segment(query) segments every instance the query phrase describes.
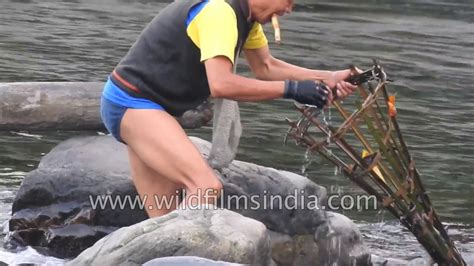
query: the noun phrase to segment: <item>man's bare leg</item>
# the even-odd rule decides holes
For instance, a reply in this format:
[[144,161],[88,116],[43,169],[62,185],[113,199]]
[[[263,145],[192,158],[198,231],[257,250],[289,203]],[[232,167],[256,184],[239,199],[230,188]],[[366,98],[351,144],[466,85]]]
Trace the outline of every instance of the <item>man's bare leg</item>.
[[176,209],[180,203],[180,193],[182,188],[179,184],[174,183],[167,179],[162,177],[155,171],[142,162],[132,149],[128,147],[129,161],[130,161],[132,178],[137,191],[144,203],[145,209],[149,217],[155,217],[164,215]]
[[[169,181],[185,188],[186,194],[185,202],[189,204],[189,199],[197,200],[201,204],[214,204],[222,188],[222,185],[219,179],[187,136],[184,131],[174,117],[163,111],[158,110],[140,109],[128,109],[123,118],[121,124],[121,138],[128,144],[128,148],[132,151],[141,162],[154,171],[156,175],[133,176],[139,180],[133,181],[138,184],[155,184],[148,188],[139,190],[148,191],[159,193],[163,193],[158,184],[151,180],[140,180],[143,179],[165,179]],[[140,191],[140,196],[143,196]],[[194,204],[198,202],[191,202]]]

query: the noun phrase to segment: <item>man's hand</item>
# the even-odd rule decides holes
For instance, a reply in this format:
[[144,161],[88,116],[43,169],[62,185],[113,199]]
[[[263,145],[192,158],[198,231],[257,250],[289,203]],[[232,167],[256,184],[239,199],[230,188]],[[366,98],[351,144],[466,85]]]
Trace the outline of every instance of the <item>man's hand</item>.
[[[356,90],[357,86],[351,84],[351,83],[344,81],[346,80],[352,75],[352,71],[350,69],[344,70],[330,72],[327,78],[322,81],[330,88],[333,89],[337,92],[337,97],[338,99],[342,99],[346,97]],[[335,95],[330,94],[330,100],[332,103],[332,101],[335,96]]]
[[285,80],[285,88],[283,97],[289,99],[293,99],[300,103],[305,104],[314,105],[319,108],[323,108],[327,104],[330,97],[330,91],[325,84],[311,80],[298,81],[292,80]]

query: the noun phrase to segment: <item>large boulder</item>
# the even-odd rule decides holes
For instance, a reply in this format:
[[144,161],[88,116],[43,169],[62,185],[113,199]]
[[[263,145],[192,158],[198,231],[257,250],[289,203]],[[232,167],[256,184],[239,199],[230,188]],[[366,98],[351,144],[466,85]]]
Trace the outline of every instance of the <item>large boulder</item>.
[[[117,142],[111,136],[96,136],[92,137],[78,137],[62,142],[43,158],[37,169],[27,174],[14,200],[10,227],[12,239],[20,244],[42,247],[42,251],[60,257],[74,257],[104,236],[119,228],[139,223],[147,218],[145,211],[136,203],[132,208],[132,203],[136,197],[136,191],[131,180],[125,146]],[[260,221],[272,232],[272,253],[276,262],[281,265],[302,265],[310,261],[314,264],[323,264],[336,258],[342,261],[360,262],[365,263],[371,259],[356,227],[350,220],[343,216],[324,211],[318,208],[325,205],[326,190],[302,176],[287,172],[235,160],[226,169],[215,170],[222,180],[224,187],[224,194],[218,206],[237,212],[244,216]],[[190,138],[206,158],[210,148],[209,142],[196,138]],[[110,202],[100,207],[100,199],[116,199],[115,195],[124,199],[129,198],[130,202],[112,207]],[[302,264],[293,264],[299,260]]]
[[[246,162],[235,160],[226,168],[220,169],[215,171],[221,178],[224,188],[224,195],[219,203],[224,207],[240,213],[248,217],[261,221],[271,230],[292,235],[297,234],[309,234],[314,233],[317,227],[326,221],[326,212],[321,210],[326,200],[326,189],[316,184],[307,178],[287,171],[283,171]],[[204,157],[208,157],[211,147],[211,143],[196,137],[190,137],[195,146],[200,150]]]
[[[0,84],[0,130],[28,130],[51,129],[84,130],[100,130],[104,129],[100,116],[99,107],[101,94],[104,84],[103,82],[27,82],[23,83],[4,83]],[[193,110],[189,110],[177,119],[184,128],[198,128],[207,124],[213,118],[212,104],[209,102],[205,102]]]
[[[134,198],[137,194],[130,176],[125,146],[116,142],[111,136],[98,137],[74,138],[63,142],[54,148],[51,152],[44,156],[36,169],[26,175],[12,205],[12,217],[9,222],[12,239],[22,245],[30,245],[36,247],[40,247],[38,251],[47,253],[62,258],[77,256],[81,251],[95,243],[99,239],[118,228],[131,225],[147,219],[147,215],[143,209],[129,207],[122,210],[118,207],[109,206],[93,208],[94,200],[103,195],[117,196]],[[77,232],[77,226],[82,226],[81,230]]]
[[196,256],[216,260],[253,265],[271,265],[270,246],[270,240],[264,225],[257,221],[227,210],[210,208],[199,210],[176,210],[167,215],[157,218],[149,219],[137,224],[119,229],[105,237],[83,252],[75,259],[66,265],[140,265],[156,258],[171,256]]

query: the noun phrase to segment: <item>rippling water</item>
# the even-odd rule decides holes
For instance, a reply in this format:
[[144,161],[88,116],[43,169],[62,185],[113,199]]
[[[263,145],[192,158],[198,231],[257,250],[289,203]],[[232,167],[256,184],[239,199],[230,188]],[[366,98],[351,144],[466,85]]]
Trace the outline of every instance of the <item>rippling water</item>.
[[[474,106],[474,3],[470,0],[458,0],[454,3],[438,0],[419,0],[409,1],[391,0],[333,1],[297,0],[295,11],[281,20],[283,44],[279,46],[270,43],[274,56],[305,67],[336,70],[353,63],[363,68],[370,66],[371,58],[379,58],[395,82],[391,88],[396,91],[400,122],[405,136],[432,199],[443,220],[451,225],[451,231],[464,254],[474,254],[474,182],[472,174],[474,170],[473,120]],[[97,2],[78,0],[57,1],[45,0],[0,0],[0,82],[39,81],[103,81],[118,61],[126,52],[146,23],[165,5],[167,1],[102,0]],[[238,155],[238,159],[300,173],[304,158],[303,151],[291,145],[281,146],[286,129],[285,117],[297,117],[290,103],[285,101],[241,104],[244,133]],[[42,156],[60,141],[78,134],[92,135],[97,132],[0,132],[0,224],[8,220],[12,201],[25,173],[35,168]],[[363,211],[345,213],[358,223],[373,253],[388,257],[411,258],[423,256],[423,251],[412,236],[387,214]],[[305,173],[318,183],[326,186],[333,192],[349,192],[358,190],[343,177],[334,175],[334,169],[316,157]],[[188,133],[210,139],[210,128],[202,128]],[[266,26],[268,38],[272,41],[272,30]],[[8,254],[0,249],[0,260]],[[244,66],[239,72],[249,74]]]

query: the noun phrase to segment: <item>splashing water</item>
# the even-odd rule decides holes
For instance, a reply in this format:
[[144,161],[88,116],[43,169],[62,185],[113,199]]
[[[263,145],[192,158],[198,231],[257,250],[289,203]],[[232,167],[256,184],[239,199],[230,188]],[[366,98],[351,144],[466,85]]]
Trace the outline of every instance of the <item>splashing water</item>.
[[331,125],[332,117],[332,113],[331,112],[332,108],[330,106],[328,109],[328,125]]
[[[337,252],[336,256],[339,257],[340,257],[341,251],[341,244],[340,237],[339,237],[335,236],[337,237],[332,237],[330,241],[331,243],[332,250],[337,250]],[[335,261],[334,265],[338,265]]]
[[311,165],[312,161],[310,158],[310,151],[308,148],[305,153],[303,163],[301,169],[301,173],[304,174],[306,173],[306,169]]
[[335,185],[331,185],[329,190],[332,195],[333,193],[339,195],[337,196],[342,196],[344,192],[344,188],[343,186]]
[[25,248],[18,248],[10,252],[0,250],[0,258],[2,258],[2,262],[6,263],[9,265],[45,265],[49,266],[64,265],[67,261],[53,257],[47,256],[42,255],[29,246]]
[[384,209],[380,209],[377,214],[376,216],[378,217],[378,227],[375,235],[376,235],[377,239],[379,237],[383,230],[385,219],[385,211]]
[[323,121],[326,126],[329,125],[329,122],[328,122],[330,115],[327,119],[326,114],[326,113],[325,109],[322,109],[321,115],[323,116]]
[[328,135],[326,141],[328,145],[329,148],[331,145],[331,139],[332,135],[331,131],[328,131]]

